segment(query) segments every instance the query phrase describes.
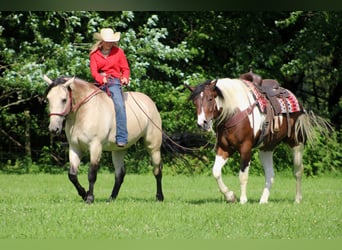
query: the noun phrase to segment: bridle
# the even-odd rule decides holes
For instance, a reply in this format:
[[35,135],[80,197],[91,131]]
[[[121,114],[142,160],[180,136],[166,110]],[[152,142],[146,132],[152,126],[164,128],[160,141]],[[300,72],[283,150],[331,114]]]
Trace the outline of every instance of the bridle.
[[67,90],[68,92],[69,98],[67,99],[67,103],[64,110],[62,112],[58,113],[57,112],[51,113],[49,115],[50,117],[55,115],[58,116],[62,116],[64,117],[68,115],[72,109],[72,94],[71,90]]
[[75,112],[81,105],[85,103],[94,96],[101,92],[101,89],[97,88],[87,96],[77,104],[73,106],[72,103],[72,92],[69,88],[68,90],[68,94],[69,98],[68,97],[67,103],[64,110],[61,112],[60,113],[56,112],[50,113],[49,116],[61,116],[65,117],[71,112]]

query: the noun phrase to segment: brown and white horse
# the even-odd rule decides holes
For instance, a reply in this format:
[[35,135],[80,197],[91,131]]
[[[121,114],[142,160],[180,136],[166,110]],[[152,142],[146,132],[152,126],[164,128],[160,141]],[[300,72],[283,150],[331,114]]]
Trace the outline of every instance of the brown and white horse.
[[[109,199],[112,200],[116,198],[118,194],[125,175],[124,156],[128,148],[137,142],[140,138],[144,139],[145,145],[152,158],[152,163],[156,180],[157,191],[156,196],[157,200],[162,201],[164,198],[162,190],[162,172],[160,148],[162,143],[162,124],[160,115],[155,104],[149,97],[142,93],[138,92],[124,92],[124,98],[126,107],[128,136],[128,144],[123,148],[117,146],[115,142],[116,127],[115,122],[115,113],[114,106],[112,101],[105,92],[100,90],[93,84],[77,78],[72,78],[60,77],[53,81],[46,76],[44,78],[49,84],[47,91],[47,96],[50,120],[49,129],[52,133],[61,133],[63,129],[63,123],[65,119],[65,131],[69,145],[69,159],[70,163],[69,178],[77,190],[79,195],[88,203],[94,202],[94,185],[96,181],[102,151],[112,151],[112,159],[115,169],[115,181],[113,189]],[[89,151],[90,155],[90,165],[88,174],[89,188],[87,192],[79,182],[77,176],[78,170],[82,155],[84,151]]]
[[302,199],[301,186],[301,181],[303,170],[303,155],[304,143],[307,141],[312,142],[315,137],[315,127],[321,132],[326,132],[330,125],[322,118],[308,113],[296,102],[296,111],[285,114],[280,114],[276,117],[278,123],[276,129],[269,129],[275,124],[269,124],[266,112],[261,105],[267,105],[259,100],[257,95],[262,96],[260,93],[256,92],[252,83],[241,79],[235,79],[225,78],[206,82],[195,87],[187,86],[192,92],[190,98],[196,106],[197,114],[197,124],[204,129],[208,131],[213,128],[216,133],[216,157],[212,172],[217,182],[219,188],[224,197],[227,202],[235,202],[236,198],[233,192],[227,187],[223,181],[221,171],[230,156],[237,151],[240,155],[240,167],[239,176],[241,187],[240,203],[247,203],[247,189],[248,176],[252,153],[252,148],[257,147],[260,149],[259,156],[265,172],[265,186],[260,199],[260,203],[267,203],[269,199],[270,191],[274,179],[273,158],[273,152],[276,146],[282,142],[286,143],[292,148],[294,165],[293,172],[296,179],[296,189],[295,202],[299,203]]

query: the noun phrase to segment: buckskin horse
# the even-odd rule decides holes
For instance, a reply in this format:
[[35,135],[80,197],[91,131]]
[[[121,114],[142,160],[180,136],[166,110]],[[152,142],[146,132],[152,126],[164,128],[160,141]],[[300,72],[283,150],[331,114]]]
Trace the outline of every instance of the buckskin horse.
[[[63,77],[59,77],[53,81],[46,76],[43,77],[49,84],[46,93],[48,104],[50,120],[49,128],[50,132],[58,134],[62,132],[63,126],[63,121],[66,120],[65,125],[65,131],[69,145],[69,153],[70,169],[68,175],[70,180],[83,200],[89,203],[94,203],[94,187],[97,177],[97,173],[102,151],[111,151],[113,164],[115,169],[115,183],[111,194],[108,200],[114,200],[117,196],[125,176],[124,155],[128,148],[137,142],[140,138],[144,138],[144,144],[152,159],[153,171],[156,181],[157,190],[156,199],[162,202],[164,198],[162,190],[162,172],[160,148],[162,143],[161,118],[154,102],[145,94],[138,92],[125,92],[124,97],[127,115],[128,143],[124,148],[118,147],[115,142],[115,135],[116,131],[115,120],[115,112],[113,102],[104,91],[102,91],[93,84],[78,78]],[[89,151],[90,155],[90,165],[88,173],[89,188],[87,192],[81,185],[78,180],[77,174],[82,155],[85,151]]]
[[221,171],[230,156],[237,151],[240,155],[240,165],[239,178],[241,187],[240,204],[247,203],[247,184],[252,152],[252,148],[259,148],[259,156],[265,172],[265,185],[259,203],[263,204],[269,202],[270,190],[274,180],[273,153],[277,145],[283,142],[289,145],[292,149],[294,167],[293,172],[296,179],[296,187],[295,202],[299,203],[302,199],[301,184],[303,169],[303,152],[305,142],[313,143],[317,135],[315,130],[322,133],[330,131],[330,125],[325,119],[305,110],[290,91],[280,87],[275,80],[264,80],[260,77],[255,78],[258,82],[253,82],[253,72],[249,74],[245,75],[238,79],[223,78],[207,81],[195,87],[187,86],[192,92],[190,98],[196,107],[198,125],[208,131],[214,129],[216,133],[216,143],[215,148],[216,154],[212,173],[217,182],[220,191],[227,202],[236,202],[236,196],[223,182]]

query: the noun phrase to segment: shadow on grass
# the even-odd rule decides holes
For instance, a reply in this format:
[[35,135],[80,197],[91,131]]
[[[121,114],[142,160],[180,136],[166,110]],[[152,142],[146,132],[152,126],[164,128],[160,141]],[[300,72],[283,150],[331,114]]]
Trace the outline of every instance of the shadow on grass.
[[[223,198],[205,198],[207,199],[203,199],[191,200],[185,201],[185,203],[196,205],[199,205],[211,203],[224,203],[228,205],[240,204],[238,199],[235,203],[226,202]],[[294,200],[290,199],[284,197],[284,198],[270,198],[267,204],[261,204],[259,205],[276,204],[293,204],[294,202]],[[259,199],[253,198],[250,199],[249,198],[246,204],[246,205],[251,204],[259,204]]]
[[[130,202],[146,204],[150,203],[157,203],[161,204],[166,203],[180,203],[192,205],[218,204],[236,205],[243,205],[239,203],[239,199],[234,203],[230,203],[225,201],[222,197],[218,197],[198,199],[194,199],[184,198],[180,197],[175,199],[169,199],[165,198],[165,200],[161,202],[156,200],[154,196],[149,197],[145,198],[136,196],[123,196],[119,197],[115,200],[109,201],[109,196],[108,198],[101,196],[103,197],[95,197],[94,203],[104,204],[105,203],[111,204],[120,203],[126,203]],[[269,199],[268,204],[261,204],[259,205],[278,204],[287,204],[289,205],[294,204],[294,199],[286,197],[273,197]],[[259,198],[249,198],[246,205],[251,204],[259,204]],[[79,202],[81,203],[85,203],[80,197]]]

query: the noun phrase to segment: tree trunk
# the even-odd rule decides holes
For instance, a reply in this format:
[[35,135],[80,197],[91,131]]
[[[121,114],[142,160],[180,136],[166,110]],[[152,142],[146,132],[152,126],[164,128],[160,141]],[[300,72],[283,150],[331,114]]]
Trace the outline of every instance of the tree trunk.
[[25,130],[24,134],[25,148],[25,154],[28,159],[31,159],[32,154],[31,151],[31,147],[30,130],[30,111],[25,109],[24,114],[26,118],[25,121]]

